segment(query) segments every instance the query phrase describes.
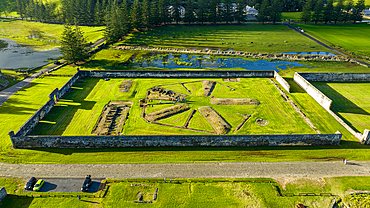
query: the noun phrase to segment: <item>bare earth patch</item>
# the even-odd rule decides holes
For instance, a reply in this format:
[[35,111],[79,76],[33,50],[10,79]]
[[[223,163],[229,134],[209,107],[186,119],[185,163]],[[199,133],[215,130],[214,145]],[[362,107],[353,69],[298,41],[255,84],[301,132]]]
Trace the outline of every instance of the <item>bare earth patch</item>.
[[151,122],[166,118],[179,113],[189,110],[190,108],[188,104],[181,104],[179,105],[175,105],[155,112],[148,114],[146,114],[145,118],[149,121]]
[[201,106],[203,107],[199,107],[198,110],[203,116],[212,126],[214,130],[217,134],[222,134],[220,135],[226,134],[230,131],[231,127],[231,125],[227,123],[223,117],[216,111],[212,108],[208,106]]
[[211,97],[211,104],[220,105],[259,105],[260,103],[259,101],[255,99],[245,98],[219,98]]

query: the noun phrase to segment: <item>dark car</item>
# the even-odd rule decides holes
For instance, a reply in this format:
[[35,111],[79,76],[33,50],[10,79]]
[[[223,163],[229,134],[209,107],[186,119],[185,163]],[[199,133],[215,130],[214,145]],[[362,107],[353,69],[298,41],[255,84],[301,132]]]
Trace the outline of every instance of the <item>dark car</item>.
[[87,192],[89,189],[91,185],[91,175],[87,175],[81,189],[82,192]]
[[31,177],[28,181],[25,186],[24,186],[26,190],[32,190],[33,188],[33,187],[37,181],[38,180],[34,177]]
[[59,65],[60,63],[58,60],[54,62],[55,65]]

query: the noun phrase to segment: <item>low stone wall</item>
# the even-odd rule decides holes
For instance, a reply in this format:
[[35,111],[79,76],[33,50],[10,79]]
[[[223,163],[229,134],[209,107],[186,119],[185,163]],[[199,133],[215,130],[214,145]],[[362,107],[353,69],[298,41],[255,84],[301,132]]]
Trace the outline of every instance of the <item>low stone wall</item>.
[[300,86],[312,97],[325,109],[345,128],[353,135],[363,144],[370,144],[370,139],[369,130],[366,128],[364,134],[357,132],[353,129],[335,113],[330,109],[332,100],[325,95],[310,83],[310,81],[325,82],[359,82],[370,81],[370,73],[300,73],[296,72],[294,75],[294,81]]
[[110,78],[265,78],[265,77],[269,78],[273,78],[275,71],[271,70],[267,71],[211,71],[109,71],[91,71],[81,70],[78,72],[80,76],[87,77]]
[[295,71],[294,77],[294,81],[303,89],[313,98],[323,107],[327,110],[330,110],[332,100],[330,99],[315,87],[307,80],[303,77],[302,77],[300,73],[296,72]]
[[366,82],[370,81],[370,73],[299,73],[299,75],[300,75],[308,81],[327,82]]
[[137,135],[129,136],[21,136],[12,138],[13,146],[16,148],[101,148],[134,147],[207,147],[238,146],[284,146],[307,145],[311,146],[328,145],[339,145],[341,140],[342,134],[317,134],[297,135],[292,134],[288,135],[172,135],[144,136]]
[[283,78],[280,74],[277,73],[279,72],[274,71],[274,77],[281,86],[289,93],[290,93],[290,86],[288,82],[284,79]]
[[5,187],[1,187],[0,190],[0,203],[2,200],[3,199],[7,196],[7,191],[6,193]]

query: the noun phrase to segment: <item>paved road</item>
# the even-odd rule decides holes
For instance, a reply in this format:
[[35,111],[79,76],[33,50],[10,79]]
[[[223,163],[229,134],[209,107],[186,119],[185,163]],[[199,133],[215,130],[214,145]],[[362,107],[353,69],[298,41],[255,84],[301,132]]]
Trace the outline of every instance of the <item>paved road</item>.
[[355,61],[365,65],[370,66],[370,64],[366,62],[362,61],[352,57],[337,50],[329,46],[317,39],[311,36],[306,33],[300,31],[294,27],[286,23],[283,24],[290,28],[299,33],[314,41],[319,44],[329,49],[335,53],[339,54]]
[[0,176],[4,177],[9,176],[23,178],[28,178],[31,176],[39,177],[64,178],[68,177],[75,178],[79,178],[87,174],[91,174],[93,178],[113,178],[117,179],[126,178],[186,178],[216,177],[239,178],[259,177],[280,178],[295,177],[299,178],[314,177],[354,176],[370,176],[370,161],[349,161],[346,166],[341,162],[337,161],[335,162],[279,162],[275,163],[267,162],[253,162],[231,163],[196,163],[162,164],[10,164],[0,163]]

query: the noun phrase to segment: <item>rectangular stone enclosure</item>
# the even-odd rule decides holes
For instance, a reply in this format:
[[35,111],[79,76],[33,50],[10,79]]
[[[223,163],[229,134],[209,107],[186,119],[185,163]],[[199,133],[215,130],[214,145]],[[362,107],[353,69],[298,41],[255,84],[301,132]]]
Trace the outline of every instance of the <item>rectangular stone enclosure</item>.
[[[274,71],[79,71],[60,89],[55,89],[49,96],[50,100],[44,105],[15,133],[12,131],[8,133],[15,148],[103,148],[126,147],[153,147],[216,146],[280,146],[303,145],[339,145],[341,140],[341,134],[287,134],[253,135],[103,135],[111,132],[104,132],[108,129],[117,130],[113,123],[117,121],[123,123],[127,118],[123,114],[122,119],[116,111],[114,106],[113,110],[107,109],[100,123],[96,123],[97,128],[101,127],[103,133],[93,136],[62,136],[58,135],[46,136],[28,135],[36,126],[80,78],[125,78],[129,79],[136,78],[202,78],[206,79],[217,78],[229,79],[233,78],[274,78],[285,89],[289,92],[290,87],[288,83]],[[186,97],[171,97],[178,94],[169,93],[163,90],[164,95],[169,97],[162,102],[186,102]],[[153,106],[158,104],[144,103],[148,101],[140,101],[140,105],[147,107]],[[189,120],[195,112],[195,111],[190,114]],[[145,119],[145,110],[142,116]],[[219,119],[214,122],[219,122],[223,119]],[[121,128],[116,131],[121,133]],[[182,86],[190,92],[183,84]],[[212,91],[206,94],[211,95]],[[146,121],[150,123],[155,121]]]

